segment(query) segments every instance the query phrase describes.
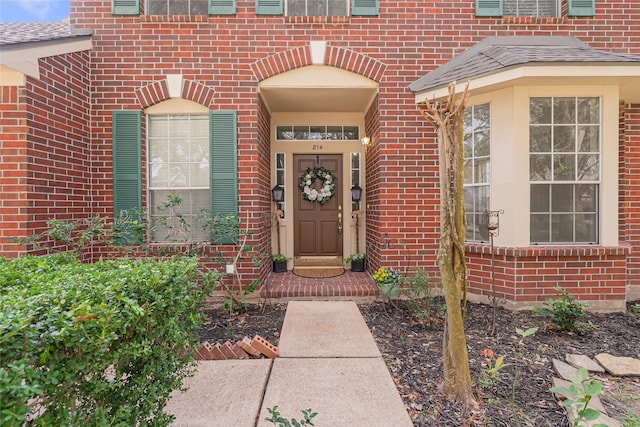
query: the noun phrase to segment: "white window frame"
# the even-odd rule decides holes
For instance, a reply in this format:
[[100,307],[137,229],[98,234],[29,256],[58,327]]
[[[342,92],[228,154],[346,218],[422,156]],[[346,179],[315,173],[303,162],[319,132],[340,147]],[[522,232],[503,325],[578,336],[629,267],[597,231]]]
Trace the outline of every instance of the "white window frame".
[[[200,2],[204,4],[204,11],[201,13],[191,13],[191,9],[190,4],[193,0],[180,0],[183,2],[188,2],[189,13],[169,13],[169,6],[171,2],[170,0],[145,0],[145,14],[150,15],[168,16],[181,15],[197,16],[204,15],[208,15],[208,2]],[[162,14],[151,13],[150,4],[153,2],[167,2],[167,12]]]
[[[489,113],[488,127],[465,129],[464,134],[465,145],[469,136],[472,141],[472,152],[470,156],[465,154],[464,162],[465,172],[465,181],[464,183],[465,195],[466,196],[469,189],[473,194],[472,206],[474,207],[473,211],[466,211],[467,221],[467,229],[465,235],[465,240],[471,242],[485,242],[489,240],[488,232],[484,223],[484,211],[491,211],[491,157],[492,153],[491,128],[491,103],[487,102],[471,105],[466,107],[465,114],[471,114],[472,126],[473,126],[476,109],[480,107],[487,108]],[[488,155],[476,156],[475,146],[476,136],[481,134],[488,134],[489,146],[489,150]],[[475,208],[475,200],[482,189],[486,189],[486,208],[481,211]],[[476,179],[476,162],[481,161],[486,170],[485,172],[488,176],[483,180]],[[467,167],[470,163],[471,166],[470,171],[470,182],[468,181],[469,175]],[[465,207],[467,206],[467,198],[465,196]]]
[[[350,152],[349,155],[350,184],[351,189],[356,184],[362,188],[362,177],[361,173],[362,167],[362,154],[359,152]],[[352,207],[352,211],[355,211],[357,208],[358,203],[359,203],[361,208],[365,200],[361,200],[360,202],[351,202]],[[354,166],[354,159],[358,160],[357,161],[357,166]],[[364,197],[364,190],[363,195]]]
[[[204,209],[210,209],[210,183],[209,130],[203,135],[192,137],[202,140],[207,151],[206,157],[207,163],[206,185],[185,186],[175,185],[168,181],[166,185],[159,185],[154,182],[154,176],[159,165],[153,157],[152,145],[155,138],[152,134],[152,122],[159,118],[167,118],[167,138],[158,137],[158,139],[167,139],[170,135],[169,123],[171,117],[183,117],[191,121],[194,116],[206,122],[208,127],[209,119],[208,114],[203,112],[166,112],[147,114],[147,136],[146,140],[147,166],[147,208],[149,219],[155,230],[151,230],[150,237],[151,242],[161,242],[165,243],[174,242],[203,241],[209,240],[209,234],[199,226],[198,217]],[[171,220],[171,226],[175,228],[168,232],[163,231],[161,218],[166,216],[157,208],[167,197],[154,197],[154,193],[161,194],[183,194],[182,203],[173,209],[177,216]],[[202,164],[202,159],[196,162],[189,154],[190,160],[186,162],[174,162],[192,165]],[[171,154],[167,153],[169,157],[168,165],[172,165]],[[182,218],[187,224],[187,228],[181,225]],[[172,141],[168,140],[168,151]],[[183,196],[189,193],[189,197]]]
[[[275,141],[360,141],[360,130],[358,125],[308,125],[276,125]],[[332,132],[339,132],[342,138],[330,138]]]
[[[561,12],[561,0],[552,0],[555,4],[554,13],[553,15],[540,15],[540,0],[503,0],[503,16],[530,17],[559,17]],[[525,12],[531,7],[524,8],[524,10],[521,14],[520,9],[522,3],[530,4],[531,3],[535,3],[535,8],[536,12],[533,14]],[[509,13],[507,2],[515,2],[515,13]]]
[[[286,187],[286,160],[286,153],[282,152],[276,152],[274,155],[275,185],[280,185],[285,191],[285,199],[287,194]],[[286,219],[286,200],[278,203],[278,207],[283,213],[282,219]],[[279,156],[282,158],[282,165],[280,168],[278,161]]]
[[598,236],[599,246],[615,247],[619,245],[619,167],[618,163],[619,149],[619,88],[616,84],[602,85],[595,81],[580,85],[563,85],[547,84],[517,85],[473,95],[469,98],[468,105],[475,105],[487,102],[491,102],[491,201],[492,210],[503,210],[504,214],[500,215],[500,233],[494,240],[496,245],[511,247],[532,247],[530,237],[530,191],[529,168],[529,98],[534,97],[562,97],[567,96],[601,97],[600,164],[599,212]]
[[[602,120],[601,109],[602,101],[601,97],[565,96],[550,96],[546,97],[530,97],[529,107],[535,102],[549,102],[549,122],[529,123],[530,135],[532,130],[539,129],[544,133],[548,132],[548,146],[545,150],[537,146],[534,150],[530,140],[530,195],[533,202],[534,186],[537,191],[547,189],[547,194],[540,193],[541,199],[547,198],[547,205],[541,208],[530,206],[531,229],[530,236],[532,244],[553,245],[566,245],[599,244],[599,190],[601,181],[600,160],[602,156],[601,132]],[[597,100],[597,121],[580,122],[579,115],[580,102]],[[580,143],[580,131],[586,129],[597,130],[597,150],[584,151]],[[555,117],[556,103],[572,102],[573,106],[573,122],[557,121]],[[548,221],[548,240],[534,240],[533,228],[533,220]],[[544,179],[531,171],[535,159],[548,160],[548,179]],[[581,160],[597,158],[597,167],[590,167],[590,175],[581,179],[578,175]],[[559,130],[572,131],[572,150],[556,149],[563,136]],[[583,186],[596,190],[592,193],[582,192],[585,206],[595,205],[595,210],[580,210],[577,191]],[[553,224],[563,218],[571,221],[571,229],[562,226],[565,236],[569,233],[572,237],[564,239],[558,235],[559,227]],[[586,223],[590,225],[591,239],[578,239],[578,229]],[[562,159],[570,161],[563,164],[572,166],[571,176],[557,171]],[[570,203],[567,203],[566,198],[554,196],[554,191],[571,190],[572,195]]]
[[[324,17],[331,16],[350,16],[350,8],[351,4],[350,0],[342,0],[346,3],[345,8],[346,6],[345,15],[327,15],[329,14],[321,15],[309,15],[308,10],[309,6],[309,2],[325,2],[327,11],[329,10],[329,6],[330,0],[284,0],[284,10],[285,16],[326,16]],[[305,1],[305,15],[289,15],[289,4],[291,1],[300,2]]]

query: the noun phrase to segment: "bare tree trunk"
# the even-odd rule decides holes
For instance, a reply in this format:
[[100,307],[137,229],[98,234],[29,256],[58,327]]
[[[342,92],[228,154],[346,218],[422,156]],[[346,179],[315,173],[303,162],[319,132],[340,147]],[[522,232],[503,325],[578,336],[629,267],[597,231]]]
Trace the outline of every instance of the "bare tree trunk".
[[441,221],[441,235],[438,261],[447,311],[443,340],[443,359],[445,386],[445,391],[450,398],[475,406],[472,390],[463,320],[466,297],[466,267],[464,255],[465,223],[463,184],[463,123],[464,109],[468,96],[468,83],[459,104],[455,104],[455,85],[449,84],[449,97],[446,103],[430,102],[420,105],[420,110],[426,118],[436,126],[438,133],[439,149]]

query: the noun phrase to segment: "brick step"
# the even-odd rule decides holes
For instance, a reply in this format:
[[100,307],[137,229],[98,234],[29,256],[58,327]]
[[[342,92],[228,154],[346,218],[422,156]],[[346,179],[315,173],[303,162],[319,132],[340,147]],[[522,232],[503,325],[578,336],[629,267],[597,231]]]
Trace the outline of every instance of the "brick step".
[[[325,298],[338,297],[342,298],[347,297],[351,298],[366,297],[364,298],[376,297],[380,295],[379,287],[373,283],[369,283],[363,279],[363,283],[343,283],[336,281],[331,278],[327,279],[308,279],[295,277],[292,281],[283,280],[280,282],[273,282],[266,286],[260,287],[260,296],[263,298],[299,298],[304,297],[308,298],[319,297]],[[283,274],[292,277],[293,272],[288,272]],[[364,275],[367,273],[352,273]]]
[[331,256],[333,257],[298,257],[294,258],[294,265],[296,268],[301,267],[308,267],[339,266],[343,266],[343,259],[340,257]]
[[227,360],[238,359],[261,358],[267,357],[274,358],[278,356],[278,348],[270,343],[261,336],[257,335],[252,339],[245,337],[240,341],[233,344],[227,341],[222,344],[218,343],[212,346],[208,341],[204,341],[199,349],[195,350],[195,360]]

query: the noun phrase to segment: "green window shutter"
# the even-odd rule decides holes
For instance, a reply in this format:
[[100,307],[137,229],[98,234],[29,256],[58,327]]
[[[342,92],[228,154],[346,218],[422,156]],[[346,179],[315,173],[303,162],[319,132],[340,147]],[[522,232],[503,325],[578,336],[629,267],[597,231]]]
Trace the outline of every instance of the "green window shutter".
[[283,15],[283,0],[256,0],[256,15]]
[[502,0],[476,0],[476,10],[475,12],[476,16],[502,16],[503,13],[502,8]]
[[112,0],[112,15],[140,15],[140,0]]
[[351,14],[354,16],[378,16],[378,0],[352,0],[352,10]]
[[568,16],[586,16],[590,17],[595,16],[595,0],[568,0]]
[[236,12],[236,0],[208,0],[208,15],[234,15]]
[[[114,216],[119,215],[122,210],[140,211],[142,207],[141,180],[141,112],[136,110],[120,110],[112,112],[112,151],[113,173],[113,200]],[[121,239],[120,243],[125,243]]]
[[[211,212],[212,216],[220,215],[224,216],[231,215],[238,217],[238,191],[237,168],[237,112],[228,110],[210,111],[210,171]],[[214,240],[218,243],[232,243],[219,239],[214,236]]]

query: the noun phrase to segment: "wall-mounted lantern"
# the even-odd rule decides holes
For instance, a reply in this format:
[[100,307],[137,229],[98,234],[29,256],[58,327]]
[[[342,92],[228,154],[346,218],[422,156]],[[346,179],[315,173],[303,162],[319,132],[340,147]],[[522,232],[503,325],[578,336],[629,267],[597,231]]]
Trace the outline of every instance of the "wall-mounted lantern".
[[362,197],[362,189],[359,185],[355,184],[351,189],[351,193],[352,201],[355,202],[360,202]]
[[279,185],[275,185],[271,191],[272,193],[272,200],[277,203],[280,203],[284,201],[284,188]]

